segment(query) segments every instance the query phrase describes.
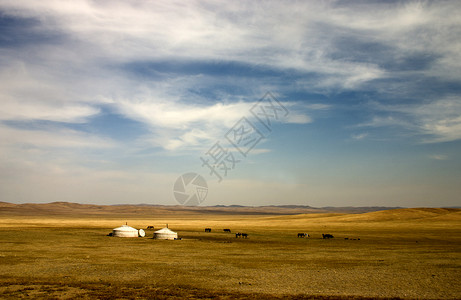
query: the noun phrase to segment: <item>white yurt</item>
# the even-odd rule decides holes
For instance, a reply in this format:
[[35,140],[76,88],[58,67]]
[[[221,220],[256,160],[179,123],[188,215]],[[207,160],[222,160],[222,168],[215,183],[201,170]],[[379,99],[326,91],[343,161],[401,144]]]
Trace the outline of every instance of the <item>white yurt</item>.
[[117,237],[138,237],[138,233],[139,234],[138,230],[134,228],[127,225],[123,225],[119,227],[113,229],[112,234],[112,236]]
[[171,240],[177,239],[178,237],[177,233],[173,231],[166,227],[167,228],[164,228],[154,232],[153,237],[154,239]]

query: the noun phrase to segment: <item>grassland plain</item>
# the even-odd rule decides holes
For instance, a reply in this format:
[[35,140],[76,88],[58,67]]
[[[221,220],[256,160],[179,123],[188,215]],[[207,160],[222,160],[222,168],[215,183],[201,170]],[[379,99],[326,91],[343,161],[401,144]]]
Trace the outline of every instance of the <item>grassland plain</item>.
[[[51,205],[46,209],[0,210],[0,298],[22,298],[93,299],[200,298],[245,299],[262,298],[334,299],[352,298],[461,299],[461,209],[401,209],[358,214],[332,213],[314,213],[290,215],[252,214],[189,211],[184,213],[173,210],[145,211],[141,208],[114,210],[110,208],[89,206],[84,209],[53,210]],[[153,230],[146,230],[147,238],[114,238],[106,236],[113,228],[125,223],[137,228],[145,228],[150,225],[158,229],[167,224],[183,238],[179,241],[160,241],[151,239]],[[223,228],[249,233],[249,239],[236,239],[235,235],[222,232]],[[326,240],[321,238],[321,233],[332,233],[336,238]],[[296,237],[298,232],[308,232],[311,237],[306,239]],[[202,232],[205,227],[212,227],[212,233]]]

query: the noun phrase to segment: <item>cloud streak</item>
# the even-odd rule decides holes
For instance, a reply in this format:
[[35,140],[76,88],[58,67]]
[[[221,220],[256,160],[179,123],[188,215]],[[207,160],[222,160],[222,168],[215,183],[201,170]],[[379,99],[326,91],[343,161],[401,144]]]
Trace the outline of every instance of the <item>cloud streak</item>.
[[372,106],[374,110],[385,114],[385,116],[375,116],[370,123],[361,124],[361,126],[378,127],[400,127],[419,136],[421,142],[426,143],[434,143],[454,141],[461,139],[461,99],[454,97],[450,97],[421,104],[405,104],[387,105],[374,102]]

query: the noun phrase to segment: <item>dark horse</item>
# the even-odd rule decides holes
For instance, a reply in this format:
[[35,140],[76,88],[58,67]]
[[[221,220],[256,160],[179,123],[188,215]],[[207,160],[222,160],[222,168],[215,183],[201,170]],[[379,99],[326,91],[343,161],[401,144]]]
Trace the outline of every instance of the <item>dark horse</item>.
[[247,238],[248,236],[248,234],[246,233],[239,233],[241,232],[235,234],[236,236],[236,238]]
[[211,228],[205,228],[205,232],[211,232]]
[[330,234],[322,234],[323,239],[327,239],[334,238],[334,236]]
[[310,236],[306,233],[298,233],[297,237],[299,238],[303,238],[308,237]]
[[223,229],[224,233],[225,232],[231,233],[231,230],[229,229]]

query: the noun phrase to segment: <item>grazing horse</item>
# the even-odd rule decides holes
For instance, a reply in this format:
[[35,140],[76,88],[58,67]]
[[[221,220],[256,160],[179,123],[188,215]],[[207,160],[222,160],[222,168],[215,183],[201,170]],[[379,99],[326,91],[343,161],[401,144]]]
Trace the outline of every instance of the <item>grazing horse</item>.
[[205,232],[211,232],[211,228],[205,228]]
[[231,233],[231,230],[229,229],[223,229],[224,233],[225,232]]
[[235,234],[236,238],[248,238],[248,234],[246,233],[239,233],[241,232]]
[[334,236],[330,234],[322,234],[323,239],[327,239],[334,238]]

